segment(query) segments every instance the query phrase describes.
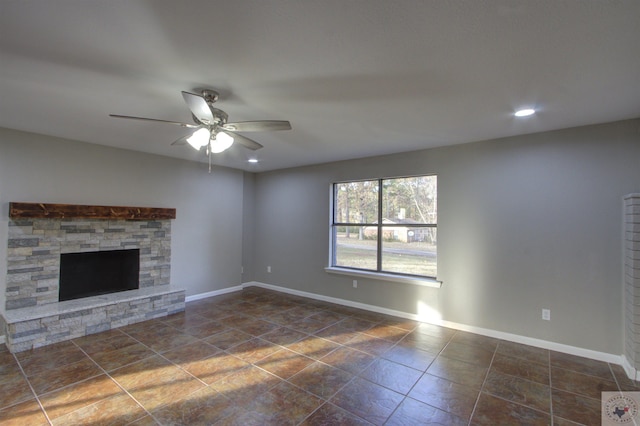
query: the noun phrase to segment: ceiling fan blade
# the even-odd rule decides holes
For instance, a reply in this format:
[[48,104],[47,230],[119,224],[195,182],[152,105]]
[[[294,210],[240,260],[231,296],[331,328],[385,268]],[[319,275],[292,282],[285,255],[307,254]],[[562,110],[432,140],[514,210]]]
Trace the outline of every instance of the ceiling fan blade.
[[156,119],[140,117],[128,116],[123,115],[109,114],[110,117],[137,120],[157,122],[172,124],[177,125],[188,128],[195,128],[200,127],[197,125],[178,122],[165,120]]
[[289,121],[267,120],[260,121],[251,121],[228,123],[225,124],[221,127],[226,130],[240,132],[265,131],[290,130],[292,128]]
[[188,143],[186,139],[192,135],[186,135],[182,137],[170,144],[173,146],[178,146],[185,145]]
[[198,120],[204,124],[209,125],[213,124],[214,120],[214,117],[209,106],[205,100],[202,96],[183,91],[182,94],[185,101],[188,107],[192,113]]
[[255,141],[246,137],[231,131],[225,130],[220,131],[233,137],[234,141],[240,144],[249,149],[254,150],[258,150],[264,146]]

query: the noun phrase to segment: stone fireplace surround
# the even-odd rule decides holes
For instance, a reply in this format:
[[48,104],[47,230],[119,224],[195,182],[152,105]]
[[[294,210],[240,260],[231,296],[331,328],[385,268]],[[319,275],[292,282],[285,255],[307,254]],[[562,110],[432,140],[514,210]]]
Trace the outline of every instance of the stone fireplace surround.
[[[18,352],[182,311],[185,306],[185,290],[170,286],[171,228],[171,219],[137,219],[56,218],[19,218],[11,217],[9,223],[8,234],[5,325],[6,344],[11,352]],[[139,289],[62,302],[58,302],[60,255],[65,253],[123,249],[136,248],[140,250]]]

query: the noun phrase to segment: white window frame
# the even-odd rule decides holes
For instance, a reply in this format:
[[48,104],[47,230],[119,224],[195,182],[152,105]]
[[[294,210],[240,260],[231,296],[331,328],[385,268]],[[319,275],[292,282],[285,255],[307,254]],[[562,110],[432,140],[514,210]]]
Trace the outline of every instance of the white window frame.
[[[382,206],[382,187],[385,180],[399,179],[409,177],[438,176],[434,174],[426,174],[422,175],[391,177],[338,181],[332,183],[329,188],[330,198],[329,239],[330,243],[328,265],[324,270],[328,273],[386,281],[411,284],[429,287],[440,288],[443,283],[434,277],[383,271],[381,267],[382,241],[382,228],[390,225],[385,225],[382,220],[383,211]],[[339,266],[335,266],[335,245],[336,245],[334,228],[338,226],[366,226],[378,226],[377,263],[377,270],[362,269]],[[351,182],[358,182],[360,181],[378,181],[379,188],[378,193],[378,216],[376,224],[364,223],[349,223],[335,222],[335,213],[336,189],[338,185]],[[437,229],[437,220],[435,224],[420,224],[419,227],[432,227]]]

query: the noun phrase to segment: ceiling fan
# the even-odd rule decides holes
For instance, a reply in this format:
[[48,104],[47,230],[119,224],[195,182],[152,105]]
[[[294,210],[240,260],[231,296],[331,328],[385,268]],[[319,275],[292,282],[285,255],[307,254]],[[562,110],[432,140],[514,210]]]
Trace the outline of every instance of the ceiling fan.
[[186,135],[173,142],[172,145],[183,145],[188,144],[198,150],[206,146],[206,152],[209,157],[209,166],[211,163],[211,155],[222,152],[231,147],[234,142],[252,150],[263,148],[261,144],[236,132],[272,131],[279,130],[291,130],[291,125],[289,121],[270,120],[235,122],[228,122],[228,114],[212,105],[218,100],[219,95],[216,91],[204,89],[200,95],[182,91],[182,95],[184,100],[191,112],[195,124],[148,118],[111,114],[110,117],[157,122],[172,124],[191,129],[195,129],[190,135]]

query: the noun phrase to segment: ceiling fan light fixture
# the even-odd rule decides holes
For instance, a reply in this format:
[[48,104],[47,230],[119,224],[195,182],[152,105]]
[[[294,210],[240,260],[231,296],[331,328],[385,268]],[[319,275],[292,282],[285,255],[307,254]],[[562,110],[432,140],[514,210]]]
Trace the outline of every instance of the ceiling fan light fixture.
[[208,144],[211,136],[211,132],[205,128],[201,128],[193,133],[187,140],[187,141],[194,149],[198,150]]
[[210,149],[212,153],[220,153],[230,148],[234,141],[233,137],[225,133],[221,132],[215,135],[210,141]]
[[243,147],[254,151],[263,147],[261,144],[241,134],[234,132],[260,132],[265,131],[288,130],[292,129],[290,121],[278,120],[267,120],[236,122],[228,122],[228,114],[224,111],[213,107],[219,96],[217,92],[210,90],[203,90],[201,95],[182,91],[183,99],[191,113],[194,124],[150,118],[111,114],[111,117],[145,121],[166,123],[194,129],[192,134],[187,137],[186,135],[173,142],[171,145],[183,145],[188,144],[199,151],[206,146],[206,154],[211,164],[211,155],[223,152],[229,148],[235,143]]

